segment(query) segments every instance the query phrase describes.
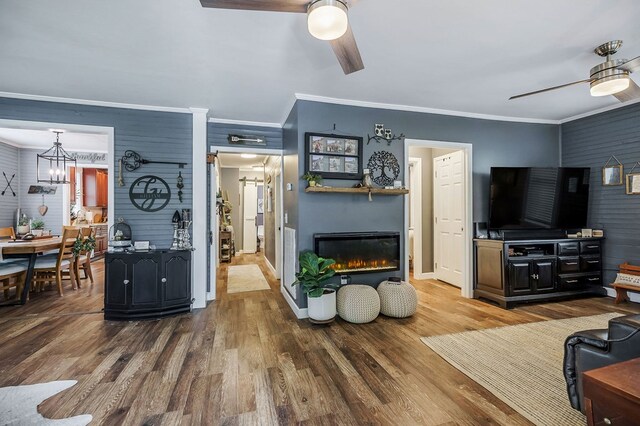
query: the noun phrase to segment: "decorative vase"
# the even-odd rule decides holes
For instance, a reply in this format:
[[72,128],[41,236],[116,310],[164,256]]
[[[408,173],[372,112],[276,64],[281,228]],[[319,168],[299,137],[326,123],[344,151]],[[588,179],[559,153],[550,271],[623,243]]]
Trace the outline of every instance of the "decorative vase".
[[18,235],[24,235],[30,232],[30,227],[27,225],[20,225],[22,226],[17,226],[17,231]]
[[326,324],[334,321],[336,314],[336,291],[327,289],[321,297],[308,297],[308,309],[309,321],[315,324]]

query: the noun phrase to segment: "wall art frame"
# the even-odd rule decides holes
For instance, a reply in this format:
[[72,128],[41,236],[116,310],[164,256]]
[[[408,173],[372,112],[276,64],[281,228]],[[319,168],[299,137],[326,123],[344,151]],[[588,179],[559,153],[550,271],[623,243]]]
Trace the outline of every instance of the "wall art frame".
[[640,171],[634,173],[634,169],[636,169],[636,166],[640,165],[640,162],[636,162],[633,167],[630,171],[625,177],[626,183],[626,194],[631,195],[640,195]]
[[[615,155],[612,155],[605,164],[602,168],[602,186],[618,186],[623,184],[623,174],[624,169],[622,163],[617,159]],[[617,164],[610,164],[613,159]]]
[[324,179],[360,180],[363,175],[363,138],[361,137],[311,132],[305,132],[305,172],[319,175]]

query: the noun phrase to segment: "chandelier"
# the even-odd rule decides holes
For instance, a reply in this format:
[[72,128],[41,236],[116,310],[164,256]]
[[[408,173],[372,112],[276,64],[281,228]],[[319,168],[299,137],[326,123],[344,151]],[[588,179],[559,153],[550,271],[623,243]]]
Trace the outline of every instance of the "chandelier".
[[62,147],[59,137],[63,130],[52,130],[56,135],[56,140],[51,148],[41,154],[37,154],[37,181],[52,184],[67,184],[71,182],[68,178],[67,167],[77,167],[76,159],[70,156]]

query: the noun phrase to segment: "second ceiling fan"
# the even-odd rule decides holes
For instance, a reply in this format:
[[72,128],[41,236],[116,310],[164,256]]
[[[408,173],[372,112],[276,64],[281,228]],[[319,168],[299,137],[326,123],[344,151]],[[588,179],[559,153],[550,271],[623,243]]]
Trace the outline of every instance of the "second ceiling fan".
[[349,74],[364,69],[364,65],[348,20],[348,6],[346,0],[204,0],[200,0],[202,6],[208,8],[235,9],[242,10],[307,13],[308,31],[316,38],[329,41],[334,52],[345,74]]

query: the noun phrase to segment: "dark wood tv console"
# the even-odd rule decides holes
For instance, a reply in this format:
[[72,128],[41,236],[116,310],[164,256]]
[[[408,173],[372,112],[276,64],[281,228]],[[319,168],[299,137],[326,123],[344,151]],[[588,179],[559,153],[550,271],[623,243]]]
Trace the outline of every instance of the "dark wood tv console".
[[602,281],[602,238],[580,238],[574,239],[565,238],[561,239],[498,240],[484,239],[474,239],[474,297],[487,299],[496,302],[502,307],[508,309],[519,303],[550,301],[558,299],[598,295],[606,295]]

